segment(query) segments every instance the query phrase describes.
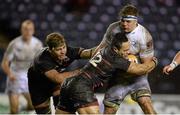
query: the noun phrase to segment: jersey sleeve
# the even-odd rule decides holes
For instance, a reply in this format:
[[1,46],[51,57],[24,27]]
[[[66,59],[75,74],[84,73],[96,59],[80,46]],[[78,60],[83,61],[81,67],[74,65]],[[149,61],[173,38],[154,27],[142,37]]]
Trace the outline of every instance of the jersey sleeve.
[[154,56],[154,51],[153,40],[151,34],[146,30],[145,29],[144,36],[143,40],[140,41],[140,48],[141,46],[140,54],[139,52],[141,58],[152,57]]
[[13,59],[14,55],[14,50],[13,49],[14,45],[14,41],[10,42],[10,43],[7,48],[4,54],[4,57],[10,61]]
[[121,57],[115,57],[113,60],[112,64],[115,69],[120,69],[126,71],[127,71],[130,65],[130,61],[128,61],[128,60]]

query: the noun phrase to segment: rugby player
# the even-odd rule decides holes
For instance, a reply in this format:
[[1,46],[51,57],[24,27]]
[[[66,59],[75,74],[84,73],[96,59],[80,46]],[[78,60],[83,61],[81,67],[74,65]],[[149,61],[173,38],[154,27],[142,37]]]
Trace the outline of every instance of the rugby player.
[[104,86],[103,85],[105,80],[110,77],[112,72],[116,69],[120,70],[122,72],[132,74],[136,77],[136,75],[143,75],[153,70],[157,63],[156,59],[155,58],[147,63],[142,64],[138,64],[133,62],[128,61],[127,59],[129,52],[130,44],[124,33],[117,33],[112,41],[108,46],[103,48],[92,58],[89,61],[83,68],[80,75],[69,78],[66,79],[63,83],[61,88],[60,97],[59,103],[57,107],[56,114],[73,114],[77,111],[80,114],[99,114],[99,107],[97,99],[95,96],[94,91],[96,88]]
[[63,35],[62,35],[58,33],[52,33],[47,36],[46,41],[47,46],[37,53],[31,66],[28,71],[28,79],[29,89],[33,105],[37,114],[49,114],[51,113],[50,104],[50,97],[53,96],[54,106],[56,107],[58,101],[60,90],[60,86],[64,79],[77,75],[80,71],[80,69],[79,69],[72,71],[67,71],[66,68],[75,60],[83,58],[86,59],[91,57],[93,49],[89,49],[77,48],[71,47],[67,45]]

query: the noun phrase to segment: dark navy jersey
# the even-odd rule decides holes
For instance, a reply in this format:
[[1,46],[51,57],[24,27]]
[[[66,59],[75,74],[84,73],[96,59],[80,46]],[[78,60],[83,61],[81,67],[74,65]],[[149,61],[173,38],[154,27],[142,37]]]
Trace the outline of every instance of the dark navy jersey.
[[93,87],[98,87],[103,85],[104,81],[105,80],[109,77],[110,77],[113,71],[117,70],[117,69],[125,72],[127,71],[130,64],[131,63],[127,60],[121,57],[117,54],[109,47],[105,47],[99,52],[84,66],[83,71],[83,76],[84,76],[92,81],[93,85]]
[[80,53],[81,48],[77,48],[67,47],[67,55],[66,53],[67,58],[63,59],[65,60],[58,61],[53,58],[50,54],[50,53],[47,48],[42,49],[41,51],[37,53],[34,59],[34,61],[29,69],[30,70],[31,68],[31,71],[29,71],[28,80],[36,85],[42,85],[38,87],[43,87],[45,90],[47,87],[47,90],[52,88],[57,85],[57,84],[53,82],[45,76],[45,72],[46,72],[53,69],[57,70],[59,72],[64,72],[66,69],[74,60],[79,59],[80,59]]

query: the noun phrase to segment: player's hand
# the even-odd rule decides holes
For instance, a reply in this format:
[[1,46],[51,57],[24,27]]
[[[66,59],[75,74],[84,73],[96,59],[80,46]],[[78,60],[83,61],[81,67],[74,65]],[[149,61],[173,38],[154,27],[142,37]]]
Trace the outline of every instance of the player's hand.
[[169,74],[173,69],[170,65],[168,65],[163,68],[163,73],[167,74],[168,76]]
[[131,54],[127,56],[127,58],[130,62],[139,63],[139,62],[136,56]]
[[81,69],[76,69],[78,70],[74,70],[73,74],[75,74],[72,76],[76,76],[80,74],[81,73]]
[[16,77],[12,74],[9,75],[9,80],[11,81],[15,81],[16,79]]
[[154,62],[156,67],[158,64],[158,59],[155,57],[153,57],[152,59]]

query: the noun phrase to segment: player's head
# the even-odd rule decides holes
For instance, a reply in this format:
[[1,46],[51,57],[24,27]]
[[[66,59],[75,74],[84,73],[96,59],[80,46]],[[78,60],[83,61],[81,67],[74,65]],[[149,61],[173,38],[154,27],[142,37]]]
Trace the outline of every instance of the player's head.
[[118,33],[115,35],[113,41],[112,39],[111,47],[117,54],[125,58],[129,55],[130,44],[125,34],[126,33],[119,32],[121,33]]
[[29,20],[26,20],[22,22],[21,27],[21,33],[24,40],[27,41],[31,39],[34,33],[35,29],[33,21]]
[[48,35],[47,34],[46,40],[46,44],[47,44],[52,55],[61,60],[62,59],[66,58],[67,48],[65,40],[63,35],[62,35],[58,33],[52,33]]
[[134,6],[129,4],[125,6],[120,10],[119,14],[121,21],[120,26],[121,24],[122,29],[126,32],[130,32],[134,30],[136,28],[137,24],[138,15],[139,15],[137,8]]

